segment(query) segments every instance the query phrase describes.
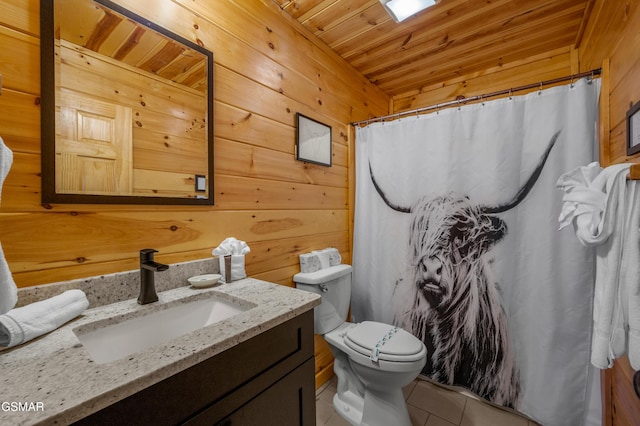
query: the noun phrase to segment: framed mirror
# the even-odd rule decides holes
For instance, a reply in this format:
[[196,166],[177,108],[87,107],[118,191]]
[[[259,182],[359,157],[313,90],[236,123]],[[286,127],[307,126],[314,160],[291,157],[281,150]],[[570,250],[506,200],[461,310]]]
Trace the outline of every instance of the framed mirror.
[[213,53],[194,43],[159,26],[108,0],[41,0],[42,203],[165,204],[213,205]]

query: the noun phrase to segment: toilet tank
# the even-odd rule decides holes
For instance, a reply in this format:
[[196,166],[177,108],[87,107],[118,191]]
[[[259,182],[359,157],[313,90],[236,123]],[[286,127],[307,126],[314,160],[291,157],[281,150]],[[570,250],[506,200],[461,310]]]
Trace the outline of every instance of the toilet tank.
[[309,273],[297,273],[293,278],[297,288],[303,290],[319,294],[322,298],[320,305],[314,308],[314,331],[318,334],[324,334],[338,327],[346,321],[347,316],[350,304],[351,288],[351,276],[352,269],[350,265],[341,264]]

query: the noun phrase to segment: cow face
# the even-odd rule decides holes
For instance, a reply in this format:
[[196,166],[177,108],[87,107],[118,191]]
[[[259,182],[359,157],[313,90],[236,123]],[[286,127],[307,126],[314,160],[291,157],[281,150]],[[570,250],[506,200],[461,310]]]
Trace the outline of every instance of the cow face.
[[410,259],[414,272],[416,289],[432,307],[454,306],[463,299],[466,294],[477,292],[472,283],[482,269],[480,264],[482,256],[506,235],[506,224],[494,215],[508,211],[523,201],[531,190],[541,174],[548,157],[560,134],[559,130],[551,138],[541,158],[529,177],[510,200],[494,205],[472,206],[467,197],[457,197],[452,194],[435,197],[423,197],[413,206],[403,206],[390,200],[375,179],[370,163],[369,170],[373,186],[387,206],[398,212],[411,214],[410,247]]
[[416,286],[418,291],[432,307],[436,308],[440,305],[448,305],[463,294],[473,289],[466,288],[474,281],[465,278],[478,271],[478,264],[482,256],[504,237],[507,231],[505,223],[498,217],[483,213],[479,208],[471,205],[467,197],[456,197],[453,193],[443,196],[422,198],[411,209],[410,252]]

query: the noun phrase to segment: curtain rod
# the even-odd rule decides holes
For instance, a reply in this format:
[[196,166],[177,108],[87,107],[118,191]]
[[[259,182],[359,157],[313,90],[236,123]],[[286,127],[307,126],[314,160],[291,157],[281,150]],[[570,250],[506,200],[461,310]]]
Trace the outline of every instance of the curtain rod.
[[487,94],[478,95],[468,98],[458,99],[439,104],[419,108],[388,115],[350,123],[353,127],[354,126],[380,121],[384,121],[388,119],[395,119],[407,115],[418,114],[424,112],[455,105],[462,105],[471,102],[487,99],[493,97],[530,89],[538,87],[542,89],[543,86],[570,80],[573,81],[585,77],[594,77],[601,74],[601,67],[590,71],[531,84],[494,92]]

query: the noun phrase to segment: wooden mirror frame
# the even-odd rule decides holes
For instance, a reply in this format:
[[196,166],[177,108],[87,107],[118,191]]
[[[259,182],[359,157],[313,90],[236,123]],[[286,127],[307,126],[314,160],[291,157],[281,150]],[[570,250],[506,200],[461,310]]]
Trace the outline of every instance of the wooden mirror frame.
[[50,203],[99,204],[199,205],[214,205],[214,168],[213,155],[214,151],[213,114],[213,53],[197,44],[192,42],[157,25],[108,0],[92,0],[160,34],[204,55],[206,59],[207,83],[207,126],[206,130],[208,151],[207,172],[209,177],[208,188],[205,195],[200,198],[144,196],[133,195],[60,194],[56,192],[55,151],[56,130],[55,125],[56,118],[55,55],[54,30],[55,32],[54,12],[55,0],[40,0],[41,36],[41,137],[42,203],[46,208]]

